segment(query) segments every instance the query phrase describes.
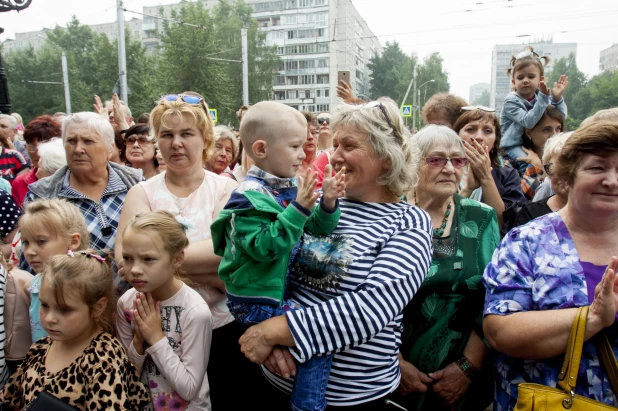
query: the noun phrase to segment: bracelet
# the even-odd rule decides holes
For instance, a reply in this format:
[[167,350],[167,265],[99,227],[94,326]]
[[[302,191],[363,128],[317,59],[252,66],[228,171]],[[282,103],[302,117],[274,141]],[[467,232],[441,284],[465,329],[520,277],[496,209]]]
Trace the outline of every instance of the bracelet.
[[455,363],[469,379],[473,380],[480,374],[480,370],[473,365],[465,356],[460,357]]

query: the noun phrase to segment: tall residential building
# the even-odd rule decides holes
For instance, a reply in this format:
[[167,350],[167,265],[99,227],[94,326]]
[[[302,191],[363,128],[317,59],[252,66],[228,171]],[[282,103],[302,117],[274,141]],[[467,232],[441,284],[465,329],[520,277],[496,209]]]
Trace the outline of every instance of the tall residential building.
[[618,44],[615,44],[610,47],[601,51],[600,53],[599,70],[601,72],[615,72],[618,68]]
[[469,94],[469,98],[468,103],[473,104],[475,100],[476,100],[482,96],[482,95],[485,91],[489,92],[491,87],[492,86],[488,83],[478,83],[471,86],[470,85]]
[[506,96],[511,90],[511,79],[506,75],[506,70],[509,66],[511,57],[523,51],[526,46],[532,46],[539,56],[546,56],[550,57],[550,63],[545,68],[546,72],[550,71],[554,63],[561,58],[566,58],[572,53],[577,54],[577,43],[553,43],[552,40],[545,42],[522,44],[496,45],[493,50],[492,59],[491,104],[496,109],[496,113],[500,113]]
[[[277,47],[277,52],[282,61],[278,71],[274,75],[274,94],[273,99],[301,110],[308,110],[312,112],[330,111],[336,96],[336,88],[339,71],[349,72],[349,79],[357,96],[364,97],[368,94],[370,71],[367,65],[374,54],[381,54],[383,49],[380,43],[360,15],[350,0],[244,0],[255,10],[252,14],[260,26],[267,34],[267,45]],[[132,37],[140,40],[149,53],[156,52],[160,42],[155,33],[163,31],[163,22],[159,17],[170,18],[173,11],[180,11],[186,0],[179,3],[142,8],[143,20],[135,17],[125,21],[125,28],[130,31]],[[47,29],[26,33],[17,33],[15,40],[4,40],[4,52],[26,48],[32,45],[36,48],[42,46]],[[112,40],[117,39],[117,23],[113,22],[90,26],[94,31],[104,34]],[[221,0],[203,0],[205,8],[213,8]]]
[[314,112],[330,111],[335,100],[339,71],[346,71],[350,73],[349,79],[357,95],[362,96],[368,94],[370,70],[366,67],[373,54],[382,52],[382,47],[350,0],[247,0],[254,10],[253,15],[267,35],[267,44],[277,47],[277,52],[282,61],[274,80],[274,99],[298,109]]

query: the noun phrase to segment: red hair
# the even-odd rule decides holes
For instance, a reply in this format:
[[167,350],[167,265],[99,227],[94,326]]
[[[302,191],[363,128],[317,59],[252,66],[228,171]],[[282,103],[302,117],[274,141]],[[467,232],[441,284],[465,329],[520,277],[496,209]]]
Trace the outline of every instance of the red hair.
[[41,115],[29,122],[25,127],[23,135],[25,141],[29,144],[48,141],[55,137],[61,137],[61,126],[51,115]]

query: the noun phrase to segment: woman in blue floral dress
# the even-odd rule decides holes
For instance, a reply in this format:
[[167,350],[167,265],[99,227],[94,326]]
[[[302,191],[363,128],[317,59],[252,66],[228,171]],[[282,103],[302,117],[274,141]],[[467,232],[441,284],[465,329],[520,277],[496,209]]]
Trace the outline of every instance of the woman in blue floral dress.
[[485,304],[484,333],[490,345],[498,351],[495,360],[495,390],[494,411],[513,410],[517,400],[517,384],[531,382],[555,387],[566,349],[567,341],[576,312],[576,307],[590,305],[584,348],[577,381],[576,393],[610,405],[618,405],[607,376],[600,363],[596,347],[599,336],[606,333],[615,353],[618,353],[618,326],[615,320],[618,312],[618,280],[616,276],[618,249],[618,123],[599,122],[576,131],[567,141],[560,156],[554,166],[554,173],[568,185],[568,204],[562,209],[539,218],[512,230],[501,242],[483,276],[487,291]]

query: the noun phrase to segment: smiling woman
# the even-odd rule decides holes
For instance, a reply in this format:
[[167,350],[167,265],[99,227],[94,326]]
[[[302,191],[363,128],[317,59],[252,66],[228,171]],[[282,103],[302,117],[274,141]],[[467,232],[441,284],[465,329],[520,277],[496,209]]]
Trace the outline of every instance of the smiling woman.
[[597,348],[605,333],[614,353],[618,352],[618,294],[616,287],[618,220],[618,124],[600,121],[577,130],[568,138],[551,170],[567,186],[568,202],[560,211],[548,214],[510,231],[496,251],[483,276],[483,281],[487,289],[483,325],[487,340],[497,352],[494,362],[496,380],[494,410],[512,411],[517,401],[519,383],[530,382],[556,387],[577,307],[590,306],[586,324],[585,341],[576,383],[572,385],[574,393],[614,406],[618,404]]

